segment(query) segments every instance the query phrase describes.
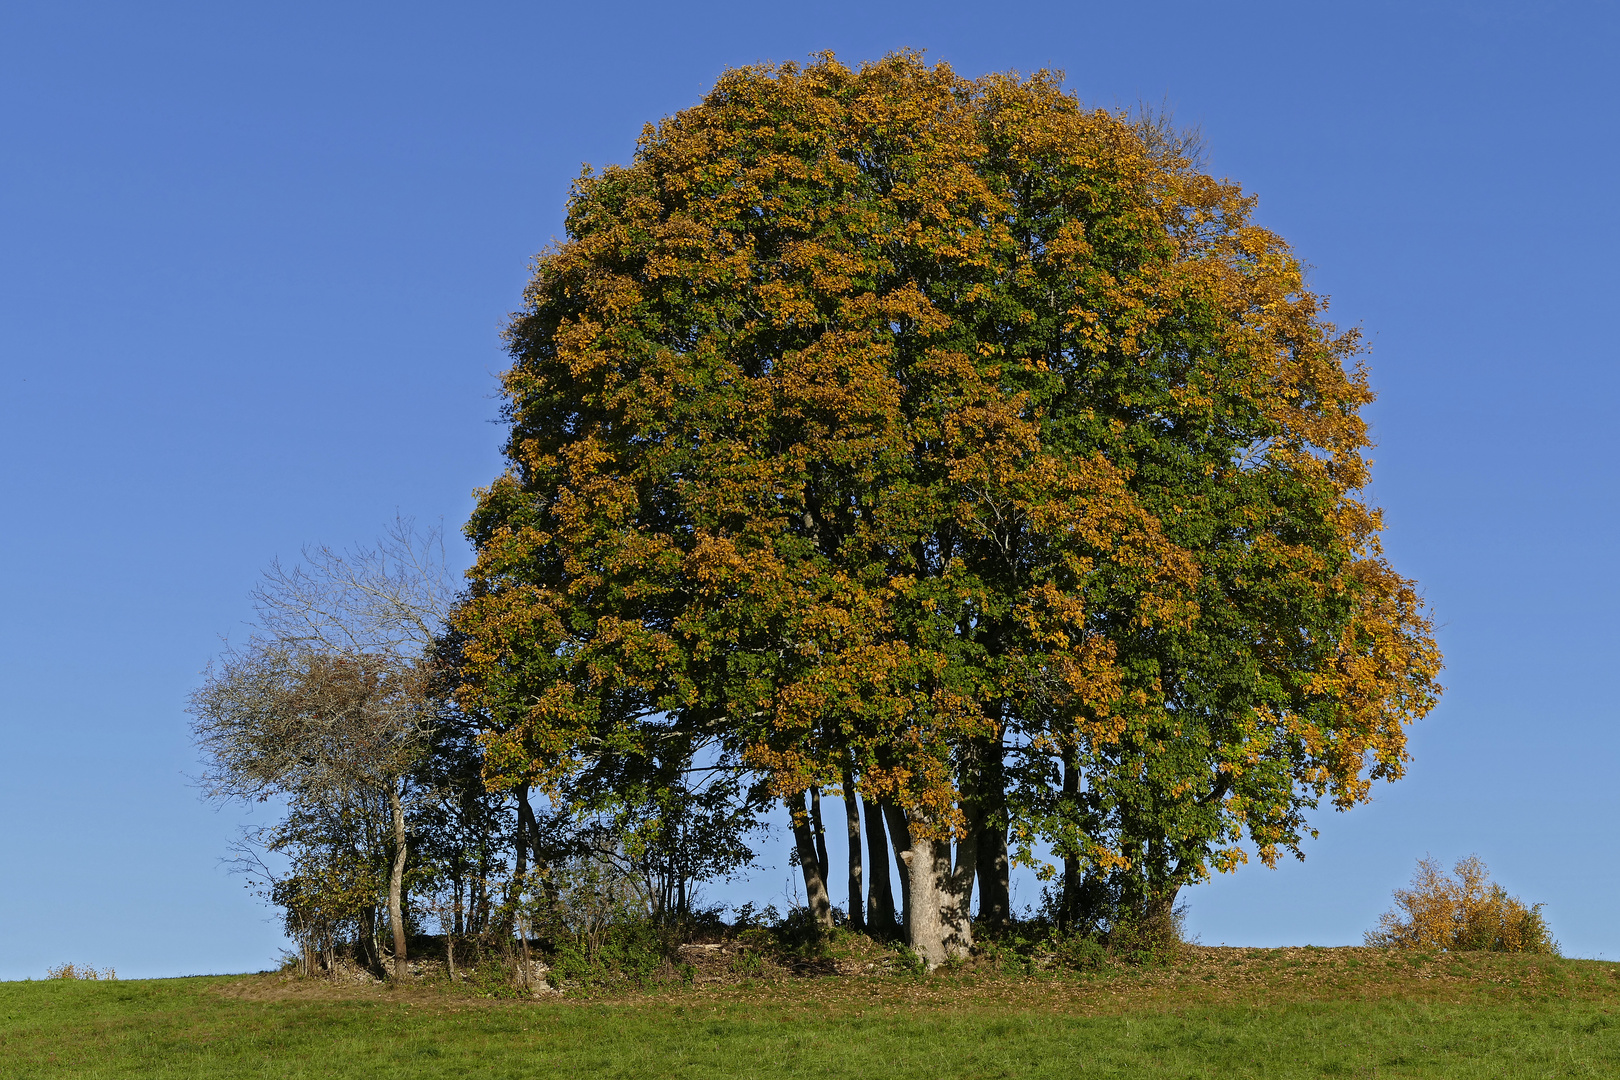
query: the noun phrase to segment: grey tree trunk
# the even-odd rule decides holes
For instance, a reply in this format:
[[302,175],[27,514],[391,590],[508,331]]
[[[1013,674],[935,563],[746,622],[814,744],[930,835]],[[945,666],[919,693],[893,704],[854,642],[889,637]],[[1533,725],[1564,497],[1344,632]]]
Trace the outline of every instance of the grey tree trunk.
[[816,923],[825,928],[832,928],[831,906],[824,869],[819,859],[806,805],[802,792],[796,799],[786,801],[805,885],[807,906]]
[[[953,866],[951,841],[923,836],[922,821],[915,830],[902,812],[885,806],[891,834],[904,869],[902,873],[906,912],[904,921],[907,943],[931,970],[952,959],[967,957],[973,945],[972,924],[969,915],[976,861],[979,821],[971,809],[964,835],[956,845],[956,860]],[[903,840],[907,846],[903,850],[898,846]]]
[[402,908],[402,885],[407,853],[405,821],[401,795],[397,785],[390,782],[389,797],[393,819],[395,852],[390,880],[388,901],[390,922],[393,930],[394,960],[394,977],[402,982],[408,974],[407,961],[407,940]]
[[849,926],[856,930],[865,930],[863,902],[863,866],[861,846],[861,827],[859,801],[854,789],[852,775],[847,769],[842,777],[848,848],[848,892],[849,896],[848,919]]
[[879,938],[888,938],[894,934],[896,917],[891,882],[889,845],[884,824],[884,815],[878,803],[862,798],[868,854],[866,904],[867,926]]

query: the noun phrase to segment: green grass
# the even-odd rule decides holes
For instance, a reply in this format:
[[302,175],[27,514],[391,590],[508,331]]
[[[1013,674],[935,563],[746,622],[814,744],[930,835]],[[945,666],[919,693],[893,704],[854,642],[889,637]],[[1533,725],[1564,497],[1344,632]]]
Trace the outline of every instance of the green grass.
[[0,1077],[816,1077],[928,1077],[1620,1077],[1620,988],[1616,964],[1468,954],[1417,958],[1364,950],[1206,950],[1175,968],[1075,976],[1008,976],[985,970],[923,979],[888,976],[769,979],[590,999],[498,1000],[438,985],[343,990],[264,975],[114,982],[0,983]]

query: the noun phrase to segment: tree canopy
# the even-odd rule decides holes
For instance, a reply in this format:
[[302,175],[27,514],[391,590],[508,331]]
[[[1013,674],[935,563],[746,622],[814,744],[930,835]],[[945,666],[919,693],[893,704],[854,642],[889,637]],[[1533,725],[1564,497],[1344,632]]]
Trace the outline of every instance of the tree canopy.
[[1365,500],[1368,386],[1354,334],[1335,330],[1284,240],[1253,223],[1254,198],[1199,171],[1167,125],[1082,107],[1051,73],[967,78],[906,52],[852,70],[833,59],[727,71],[703,102],[645,130],[631,165],[582,174],[570,199],[566,240],[543,253],[509,333],[507,472],[482,493],[468,529],[479,557],[455,625],[465,637],[462,702],[486,718],[489,780],[566,793],[639,783],[677,759],[728,772],[792,806],[809,789],[849,787],[892,813],[912,944],[934,962],[970,944],[969,893],[1005,907],[1005,853],[1035,861],[1043,844],[1061,857],[1064,917],[1094,923],[1170,904],[1179,886],[1243,861],[1245,839],[1267,863],[1298,848],[1321,798],[1346,809],[1404,770],[1406,726],[1434,705],[1440,660],[1417,590],[1381,557],[1379,512]]

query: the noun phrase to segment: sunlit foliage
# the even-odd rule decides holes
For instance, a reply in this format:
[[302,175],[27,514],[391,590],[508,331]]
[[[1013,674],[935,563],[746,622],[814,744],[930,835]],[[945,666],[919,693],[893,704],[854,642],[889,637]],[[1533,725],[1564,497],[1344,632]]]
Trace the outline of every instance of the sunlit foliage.
[[1396,908],[1381,916],[1379,928],[1364,935],[1367,945],[1384,947],[1558,954],[1558,947],[1544,919],[1541,905],[1528,906],[1491,880],[1486,866],[1476,854],[1460,860],[1449,876],[1432,856],[1420,860],[1410,888],[1394,890]]
[[1333,329],[1285,242],[1253,222],[1254,198],[1198,170],[1166,127],[1080,106],[1050,73],[965,78],[906,52],[854,70],[833,60],[729,70],[702,103],[645,130],[631,165],[582,174],[570,200],[566,240],[543,253],[509,335],[507,472],[482,493],[468,531],[479,549],[471,599],[456,617],[466,639],[463,702],[487,717],[490,780],[562,791],[636,775],[634,763],[680,758],[749,776],[774,798],[844,784],[902,810],[914,838],[959,842],[958,869],[982,843],[1059,852],[1068,918],[1170,903],[1180,885],[1242,862],[1244,839],[1269,863],[1298,847],[1320,798],[1347,809],[1405,768],[1405,726],[1434,705],[1440,660],[1416,589],[1380,557],[1380,515],[1365,501],[1368,389],[1354,335]]

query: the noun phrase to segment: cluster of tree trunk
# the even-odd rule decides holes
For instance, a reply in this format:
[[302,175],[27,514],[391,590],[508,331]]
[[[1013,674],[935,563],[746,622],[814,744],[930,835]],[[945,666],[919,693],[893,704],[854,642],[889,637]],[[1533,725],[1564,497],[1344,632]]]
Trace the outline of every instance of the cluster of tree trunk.
[[[905,813],[891,802],[860,799],[851,783],[845,787],[844,807],[847,825],[847,925],[880,940],[903,939],[932,967],[972,948],[974,929],[1001,929],[1009,920],[1010,871],[1005,829],[971,822],[965,837],[955,841],[915,836]],[[786,804],[810,914],[823,927],[834,926],[831,874],[819,789],[815,788]],[[899,898],[897,906],[891,870],[897,871]],[[977,914],[972,913],[976,882],[979,900]]]

